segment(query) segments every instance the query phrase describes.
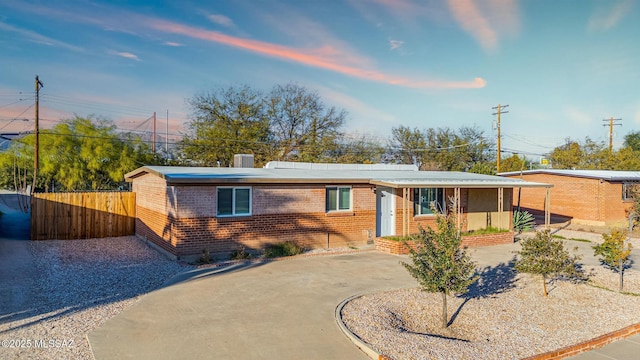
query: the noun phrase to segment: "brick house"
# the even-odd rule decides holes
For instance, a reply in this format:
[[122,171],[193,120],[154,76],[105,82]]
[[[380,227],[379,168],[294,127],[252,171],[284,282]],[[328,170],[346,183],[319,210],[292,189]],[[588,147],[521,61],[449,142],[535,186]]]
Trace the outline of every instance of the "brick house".
[[[633,202],[630,191],[632,185],[640,183],[640,172],[628,171],[543,169],[518,172],[501,173],[500,176],[528,181],[549,183],[553,185],[551,192],[552,205],[549,210],[553,215],[570,219],[572,223],[598,226],[623,225],[627,220],[627,213]],[[544,199],[545,195],[541,189],[528,188],[521,190],[520,201],[521,206],[539,214],[545,210]],[[516,193],[516,203],[518,194]]]
[[[425,226],[434,224],[435,215],[431,213],[430,205],[434,204],[442,209],[453,205],[463,230],[474,230],[492,226],[507,229],[511,226],[513,189],[517,187],[548,187],[549,185],[493,176],[458,172],[419,171],[414,165],[362,165],[271,162],[263,168],[208,168],[145,166],[125,175],[136,195],[136,235],[146,239],[177,258],[194,256],[206,249],[213,253],[228,253],[243,246],[249,250],[259,250],[272,243],[292,241],[306,247],[337,247],[366,244],[379,236],[407,234],[417,232],[418,224]],[[513,242],[513,233],[510,237],[495,242]]]

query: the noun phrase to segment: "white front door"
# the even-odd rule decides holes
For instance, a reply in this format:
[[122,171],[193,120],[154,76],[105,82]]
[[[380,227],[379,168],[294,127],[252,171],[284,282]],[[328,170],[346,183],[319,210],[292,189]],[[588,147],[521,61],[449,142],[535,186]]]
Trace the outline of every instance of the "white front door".
[[395,235],[395,194],[393,188],[385,187],[377,187],[376,194],[376,237]]

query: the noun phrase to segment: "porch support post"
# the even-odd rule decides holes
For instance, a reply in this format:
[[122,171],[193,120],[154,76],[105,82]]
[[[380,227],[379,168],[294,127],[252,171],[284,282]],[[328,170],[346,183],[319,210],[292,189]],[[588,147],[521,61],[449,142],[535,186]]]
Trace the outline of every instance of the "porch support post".
[[461,202],[460,187],[455,187],[454,190],[455,210],[456,224],[458,231],[460,231],[461,223]]
[[551,202],[550,195],[550,188],[546,188],[545,205],[544,209],[545,211],[545,229],[549,229],[550,225],[550,206]]
[[407,234],[405,235],[409,235],[410,233],[410,219],[411,221],[410,210],[411,206],[410,199],[410,189],[408,188],[406,188],[406,201],[407,205],[406,210],[406,216],[407,230]]
[[499,189],[498,187],[498,229],[502,229],[503,228],[502,219],[503,221],[504,201],[504,190],[501,186]]
[[403,203],[402,214],[403,232],[403,236],[408,236],[409,230],[408,206],[408,188],[402,188]]

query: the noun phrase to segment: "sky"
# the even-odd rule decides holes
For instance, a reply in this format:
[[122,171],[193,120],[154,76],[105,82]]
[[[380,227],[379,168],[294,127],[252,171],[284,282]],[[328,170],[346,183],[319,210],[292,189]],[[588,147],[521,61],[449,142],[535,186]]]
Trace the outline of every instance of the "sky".
[[536,158],[571,139],[582,140],[586,137],[609,144],[608,118],[621,119],[614,128],[614,147],[620,146],[626,133],[640,130],[640,0],[528,0],[376,0],[274,1],[270,0],[156,1],[1,0],[0,11],[0,132],[30,130],[34,125],[34,80],[36,73],[44,86],[40,91],[40,115],[43,127],[51,127],[66,117],[95,115],[113,120],[121,129],[150,130],[150,117],[156,111],[158,131],[173,134],[183,133],[190,114],[186,99],[220,88],[245,84],[265,92],[279,84],[296,83],[318,93],[326,105],[344,109],[349,113],[343,130],[353,136],[365,134],[384,143],[393,127],[428,128],[474,126],[495,140],[496,105],[509,105],[501,119],[503,157],[515,152]]

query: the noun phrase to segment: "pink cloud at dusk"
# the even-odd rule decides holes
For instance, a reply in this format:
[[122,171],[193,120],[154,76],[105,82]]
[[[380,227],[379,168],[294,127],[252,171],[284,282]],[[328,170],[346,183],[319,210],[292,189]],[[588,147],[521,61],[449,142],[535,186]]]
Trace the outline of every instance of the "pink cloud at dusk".
[[485,50],[493,50],[497,48],[500,34],[513,35],[519,31],[520,23],[518,8],[514,0],[493,0],[480,2],[476,0],[448,0],[448,6],[450,11],[454,18],[461,27],[463,29],[476,39]]
[[488,20],[480,11],[473,0],[448,0],[449,7],[454,17],[463,29],[468,32],[479,41],[483,48],[488,49],[492,49],[496,48],[498,42],[497,35],[490,25]]
[[205,30],[163,20],[150,20],[146,24],[155,30],[173,34],[177,34],[206,41],[213,42],[237,48],[267,56],[303,64],[309,66],[325,69],[349,76],[372,81],[412,88],[480,88],[485,86],[485,81],[480,78],[476,78],[472,81],[417,80],[386,74],[377,70],[361,68],[351,65],[343,65],[337,51],[330,46],[313,49],[298,49],[266,42],[230,36],[218,32]]
[[[269,28],[279,32],[294,43],[304,44],[309,48],[319,48],[326,52],[329,51],[339,57],[342,64],[351,64],[357,67],[373,67],[372,60],[356,52],[353,47],[342,39],[336,36],[326,25],[321,23],[316,19],[307,16],[287,5],[281,3],[272,5],[274,12],[269,13],[257,10],[256,15]],[[281,20],[286,18],[286,22]]]

